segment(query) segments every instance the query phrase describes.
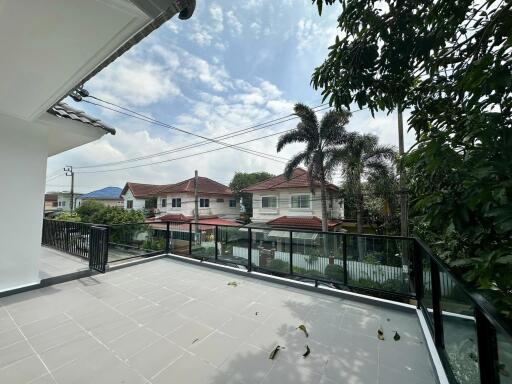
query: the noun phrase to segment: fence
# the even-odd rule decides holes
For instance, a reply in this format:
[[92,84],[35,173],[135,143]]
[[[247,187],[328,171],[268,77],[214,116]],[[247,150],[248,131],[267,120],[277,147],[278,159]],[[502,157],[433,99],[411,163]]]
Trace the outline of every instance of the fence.
[[91,224],[89,224],[50,220],[45,219],[43,222],[42,239],[42,244],[73,255],[78,256],[85,259],[89,258],[89,242]]

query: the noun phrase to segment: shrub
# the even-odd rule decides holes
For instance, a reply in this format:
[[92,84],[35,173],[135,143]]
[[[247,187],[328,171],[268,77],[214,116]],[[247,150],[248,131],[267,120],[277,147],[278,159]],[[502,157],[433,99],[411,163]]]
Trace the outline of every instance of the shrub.
[[344,279],[344,270],[342,266],[335,264],[330,264],[325,267],[324,273],[327,279],[335,281],[343,281]]
[[289,265],[287,262],[277,259],[273,259],[267,264],[267,268],[272,270],[276,272],[287,273],[289,273]]

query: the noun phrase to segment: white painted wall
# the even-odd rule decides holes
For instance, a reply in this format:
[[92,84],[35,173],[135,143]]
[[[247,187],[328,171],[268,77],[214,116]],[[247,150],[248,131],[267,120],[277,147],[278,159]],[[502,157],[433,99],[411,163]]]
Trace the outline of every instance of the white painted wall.
[[0,178],[2,185],[0,191],[0,292],[6,290],[39,282],[39,261],[43,212],[40,207],[44,204],[45,177],[47,155],[46,130],[41,126],[39,130],[30,129],[30,124],[17,119],[10,118],[0,115]]
[[[57,209],[61,210],[62,211],[70,211],[71,209],[71,194],[66,192],[67,193],[58,193],[58,200]],[[82,194],[74,194],[74,199],[75,203],[74,207],[75,209],[79,207],[78,203],[77,205],[78,197]]]
[[125,195],[122,196],[124,201],[124,208],[128,210],[128,200],[132,200],[133,202],[133,210],[143,210],[145,207],[145,199],[139,199],[134,197],[133,194],[129,188]]
[[[220,195],[203,195],[199,194],[198,199],[205,198],[209,199],[209,208],[203,208],[199,207],[199,216],[214,215],[226,218],[237,218],[240,214],[240,204],[234,196],[232,197]],[[158,209],[162,215],[167,214],[182,214],[186,216],[193,216],[195,207],[194,198],[194,194],[188,194],[183,193],[179,194],[172,194],[165,196],[158,196]],[[172,198],[181,198],[182,201],[181,208],[172,207]],[[236,207],[229,207],[229,200],[236,200]],[[162,199],[167,198],[167,206],[162,208]]]
[[[252,222],[267,222],[282,216],[286,216],[309,217],[314,216],[322,218],[321,200],[320,189],[315,190],[315,194],[312,194],[309,188],[292,188],[288,189],[281,189],[253,192],[253,211]],[[291,208],[291,196],[297,194],[306,194],[310,195],[310,208]],[[329,208],[329,201],[328,204],[329,214],[330,218],[343,218],[343,204],[340,204],[338,200],[333,197],[332,208]],[[277,209],[262,208],[262,196],[273,196],[277,197]]]

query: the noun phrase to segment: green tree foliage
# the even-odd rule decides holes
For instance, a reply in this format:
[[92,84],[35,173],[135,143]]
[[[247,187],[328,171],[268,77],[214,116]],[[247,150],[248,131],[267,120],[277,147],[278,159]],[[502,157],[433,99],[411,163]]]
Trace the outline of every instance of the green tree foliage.
[[[337,108],[347,107],[353,102],[372,111],[409,108],[412,114],[408,122],[416,134],[417,144],[405,157],[412,197],[412,214],[416,232],[428,238],[435,251],[454,266],[458,267],[467,279],[481,287],[508,292],[512,289],[512,99],[512,14],[510,1],[442,0],[434,2],[419,2],[415,0],[391,0],[384,3],[373,1],[344,0],[342,13],[338,19],[340,33],[330,48],[325,62],[315,70],[311,80],[314,88],[322,88],[324,97]],[[315,0],[317,4],[334,4],[334,0]]]
[[85,201],[80,207],[76,209],[76,214],[80,217],[79,221],[97,224],[113,224],[136,223],[144,223],[144,215],[142,211],[134,210],[128,210],[118,207],[107,207],[100,203],[93,201]]
[[68,221],[76,222],[80,222],[81,220],[80,216],[75,213],[75,212],[62,212],[55,216],[55,220]]
[[249,217],[252,215],[252,194],[242,192],[242,190],[252,185],[257,183],[274,177],[275,176],[267,172],[254,172],[252,173],[236,172],[231,181],[229,185],[230,189],[234,192],[237,198],[242,198],[243,204],[246,210],[246,216]]
[[345,133],[343,140],[343,146],[334,151],[328,162],[328,168],[332,169],[339,165],[342,166],[343,185],[346,193],[354,198],[354,205],[356,209],[357,232],[362,233],[363,231],[364,195],[363,190],[363,179],[366,178],[377,184],[372,188],[376,188],[390,179],[390,162],[394,160],[396,156],[394,149],[389,146],[379,145],[378,139],[375,135],[367,134],[362,135],[356,132]]
[[308,176],[311,183],[311,189],[314,193],[313,185],[314,181],[320,182],[322,213],[322,230],[327,232],[328,228],[327,200],[326,185],[331,174],[334,168],[329,166],[329,160],[338,149],[340,145],[344,144],[344,138],[346,133],[345,128],[349,121],[350,113],[344,109],[337,111],[330,111],[325,114],[319,123],[314,110],[304,104],[298,103],[294,109],[295,113],[300,119],[300,121],[295,129],[286,133],[280,137],[277,146],[277,152],[280,152],[286,145],[294,143],[300,143],[305,144],[305,148],[297,154],[286,164],[285,171],[285,177],[290,178],[294,169],[302,163],[307,167]]

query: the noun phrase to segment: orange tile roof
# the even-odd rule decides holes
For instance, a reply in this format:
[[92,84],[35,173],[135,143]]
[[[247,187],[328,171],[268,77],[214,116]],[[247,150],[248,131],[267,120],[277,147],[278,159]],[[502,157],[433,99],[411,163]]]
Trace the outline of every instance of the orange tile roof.
[[[310,181],[308,176],[307,171],[301,168],[295,168],[290,178],[288,180],[284,174],[279,175],[264,181],[257,183],[244,189],[243,192],[251,192],[263,190],[276,189],[301,188],[310,188]],[[329,183],[326,188],[333,190],[339,189],[333,184]],[[320,182],[315,180],[313,184],[317,187],[320,187]]]

